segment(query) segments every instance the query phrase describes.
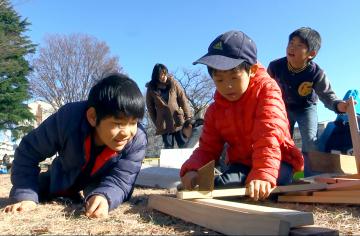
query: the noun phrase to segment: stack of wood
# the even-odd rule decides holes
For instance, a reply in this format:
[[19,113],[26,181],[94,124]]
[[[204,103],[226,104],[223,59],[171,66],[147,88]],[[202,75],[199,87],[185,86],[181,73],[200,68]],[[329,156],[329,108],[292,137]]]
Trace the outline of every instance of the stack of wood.
[[[315,226],[312,213],[286,209],[262,206],[224,200],[214,199],[214,197],[230,197],[238,196],[243,197],[248,195],[246,188],[236,188],[234,189],[217,189],[209,191],[181,191],[177,193],[177,197],[154,195],[150,196],[148,206],[152,208],[185,221],[194,223],[221,233],[233,235],[278,235],[338,235],[338,231]],[[272,193],[295,193],[307,191],[314,191],[325,190],[330,184],[322,182],[316,183],[311,183],[283,186],[279,186],[274,189]]]
[[297,202],[316,203],[339,204],[360,204],[360,174],[355,174],[351,175],[346,175],[336,176],[328,175],[331,177],[326,177],[326,175],[313,177],[313,184],[324,183],[324,189],[320,190],[312,190],[293,192],[282,195],[278,197],[278,202]]

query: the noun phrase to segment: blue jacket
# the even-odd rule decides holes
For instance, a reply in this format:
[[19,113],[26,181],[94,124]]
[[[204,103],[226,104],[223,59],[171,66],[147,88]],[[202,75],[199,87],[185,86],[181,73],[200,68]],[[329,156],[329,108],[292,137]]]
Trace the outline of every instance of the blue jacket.
[[[50,193],[55,193],[65,191],[71,187],[81,172],[81,168],[85,165],[85,138],[90,135],[92,128],[86,118],[87,102],[76,102],[65,105],[47,119],[37,128],[33,130],[23,138],[19,146],[16,150],[11,173],[11,179],[13,186],[10,192],[10,197],[16,201],[31,200],[38,203],[38,178],[40,170],[38,163],[56,154],[59,155],[53,161],[50,168]],[[137,175],[140,170],[145,153],[147,142],[146,134],[142,126],[138,123],[138,129],[136,134],[132,140],[126,145],[122,151],[109,160],[92,176],[100,181],[96,187],[86,194],[85,199],[93,195],[97,194],[105,196],[108,201],[110,210],[114,209],[126,199],[127,199],[136,179]]]

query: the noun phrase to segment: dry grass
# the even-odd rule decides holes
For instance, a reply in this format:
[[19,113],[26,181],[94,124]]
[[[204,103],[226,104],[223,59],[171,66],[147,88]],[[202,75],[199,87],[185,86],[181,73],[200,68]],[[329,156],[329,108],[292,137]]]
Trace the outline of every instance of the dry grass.
[[[39,235],[43,234],[60,235],[124,235],[128,234],[135,235],[167,235],[216,234],[216,232],[183,221],[146,208],[149,194],[171,194],[166,190],[144,188],[136,188],[133,197],[129,203],[126,203],[110,213],[110,216],[106,219],[89,219],[82,214],[82,206],[66,203],[53,202],[39,205],[34,211],[21,214],[10,214],[0,213],[0,235]],[[314,212],[315,224],[321,226],[339,230],[340,234],[351,235],[360,235],[360,206],[349,206],[317,204],[289,204],[269,202],[263,202],[262,205]],[[0,175],[0,208],[2,209],[8,202],[7,196],[11,186],[9,178],[9,175]]]

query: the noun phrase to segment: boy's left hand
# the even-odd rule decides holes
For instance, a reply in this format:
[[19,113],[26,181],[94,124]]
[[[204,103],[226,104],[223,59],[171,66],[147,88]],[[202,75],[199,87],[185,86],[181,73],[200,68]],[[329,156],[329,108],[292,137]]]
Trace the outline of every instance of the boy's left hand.
[[100,195],[94,195],[90,197],[86,203],[85,210],[85,214],[87,217],[94,218],[106,218],[108,215],[109,207],[107,199],[104,196]]
[[253,180],[249,182],[247,186],[249,195],[249,197],[256,201],[264,199],[268,197],[272,190],[270,182],[261,180]]

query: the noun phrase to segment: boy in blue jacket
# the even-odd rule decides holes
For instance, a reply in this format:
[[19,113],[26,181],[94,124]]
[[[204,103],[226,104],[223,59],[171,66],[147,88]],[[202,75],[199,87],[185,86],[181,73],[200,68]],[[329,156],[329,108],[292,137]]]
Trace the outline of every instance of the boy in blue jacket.
[[[65,105],[47,119],[38,127],[25,136],[16,150],[11,173],[11,179],[13,186],[10,192],[10,198],[14,201],[3,210],[10,213],[33,210],[39,201],[50,199],[54,197],[77,197],[82,189],[85,200],[85,215],[89,217],[107,217],[109,211],[130,198],[144,157],[147,143],[146,133],[138,121],[143,118],[145,105],[145,101],[136,83],[125,75],[116,73],[101,80],[91,89],[87,101],[70,103]],[[51,165],[49,171],[40,173],[39,162],[57,154]]]
[[293,135],[294,126],[297,121],[302,139],[302,149],[304,156],[304,173],[305,177],[313,175],[309,165],[308,152],[316,149],[316,145],[318,128],[317,106],[318,98],[322,101],[327,108],[337,113],[345,113],[347,105],[345,101],[338,99],[335,93],[332,89],[329,81],[323,70],[312,60],[316,57],[321,45],[321,35],[315,30],[308,27],[303,27],[296,30],[290,34],[285,57],[270,62],[267,70],[270,76],[275,79],[281,88],[285,104],[290,125],[290,133]]

